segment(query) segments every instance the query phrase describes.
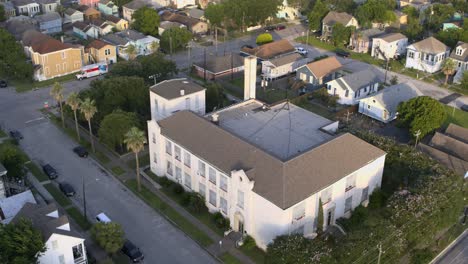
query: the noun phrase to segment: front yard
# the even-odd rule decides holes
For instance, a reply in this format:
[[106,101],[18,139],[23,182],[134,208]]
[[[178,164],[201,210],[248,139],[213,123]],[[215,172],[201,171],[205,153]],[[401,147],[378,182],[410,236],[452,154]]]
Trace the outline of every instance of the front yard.
[[13,79],[12,84],[15,88],[17,92],[26,92],[32,90],[36,88],[42,88],[47,87],[52,85],[56,82],[65,82],[70,81],[76,79],[76,73],[72,73],[64,76],[58,77],[48,80],[37,82],[38,81],[20,80],[14,80]]
[[468,128],[468,112],[463,111],[447,105],[444,105],[447,114],[447,118],[443,125],[443,127],[449,126],[448,125],[448,124],[453,123],[460,126],[467,128]]

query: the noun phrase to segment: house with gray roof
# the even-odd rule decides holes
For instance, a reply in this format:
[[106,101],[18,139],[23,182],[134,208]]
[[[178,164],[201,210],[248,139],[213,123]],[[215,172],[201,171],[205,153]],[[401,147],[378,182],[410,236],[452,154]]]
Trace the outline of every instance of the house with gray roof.
[[109,34],[105,35],[100,39],[104,41],[114,45],[117,47],[117,55],[122,58],[126,60],[130,58],[128,53],[125,51],[128,46],[132,45],[136,47],[136,56],[152,54],[155,50],[153,49],[154,43],[159,44],[159,39],[153,37],[149,35],[145,35],[139,32],[132,29],[128,29],[123,31]]
[[83,22],[84,20],[84,16],[83,12],[77,10],[72,8],[67,8],[64,13],[64,18],[63,22],[64,24],[78,22]]
[[46,247],[46,251],[39,256],[38,263],[66,263],[83,264],[87,263],[87,259],[85,245],[84,243],[85,239],[75,231],[71,229],[71,226],[68,217],[60,210],[59,210],[55,204],[41,205],[30,203],[26,203],[18,212],[11,222],[16,223],[23,220],[31,221],[33,227],[41,232]]
[[464,72],[468,70],[468,43],[463,42],[459,41],[456,46],[454,50],[450,53],[450,58],[454,60],[456,64],[457,70],[453,80],[456,83],[460,83],[463,76]]
[[359,25],[357,19],[353,16],[345,12],[341,12],[331,11],[322,19],[322,38],[327,38],[331,36],[332,35],[333,27],[336,24],[341,24],[346,27],[351,27],[359,28]]
[[62,17],[56,12],[49,12],[44,14],[35,16],[35,18],[38,22],[39,27],[39,31],[46,34],[52,34],[62,32]]
[[406,50],[408,43],[408,38],[404,35],[400,33],[390,33],[379,36],[372,38],[371,56],[383,60],[397,58],[406,54]]
[[122,6],[122,8],[123,18],[130,22],[133,22],[133,18],[132,17],[134,12],[139,9],[143,7],[147,7],[151,6],[150,4],[143,0],[134,0]]
[[359,100],[369,95],[377,92],[380,85],[384,83],[384,74],[379,70],[373,67],[371,67],[361,71],[345,75],[337,79],[327,82],[326,85],[328,94],[334,96],[338,96],[338,103],[346,105],[354,105],[359,103]]
[[407,47],[406,62],[405,68],[411,68],[430,73],[434,73],[440,71],[444,60],[449,56],[450,52],[450,48],[440,41],[433,37],[430,37],[420,41],[412,44]]
[[361,30],[357,31],[352,34],[351,33],[349,44],[351,50],[355,52],[362,53],[366,53],[370,50],[372,46],[372,42],[374,38],[385,34],[386,33],[382,30],[377,28],[370,28],[372,29]]
[[41,11],[42,13],[46,13],[57,12],[57,9],[60,4],[60,0],[34,0],[40,5]]
[[109,0],[100,0],[97,7],[99,11],[106,15],[112,15],[118,17],[119,17],[119,12],[118,7],[113,1]]
[[18,41],[22,39],[24,33],[29,30],[38,30],[38,26],[36,20],[27,16],[21,15],[19,16],[13,17],[9,19],[6,23],[6,28],[8,32],[14,36],[17,41],[18,39]]
[[16,11],[15,7],[12,2],[1,2],[0,5],[3,5],[4,10],[6,19],[9,19],[11,17],[15,17],[16,15]]
[[[30,189],[25,191],[8,197],[2,197],[0,193],[0,224],[8,224],[18,213],[25,204],[28,203],[36,204],[36,201]],[[0,182],[0,191],[1,193],[1,180]],[[1,171],[1,166],[0,169]]]
[[261,61],[262,67],[262,74],[265,78],[270,80],[282,77],[292,73],[296,71],[296,69],[304,65],[308,62],[308,58],[294,52],[289,54],[282,55],[268,60]]
[[359,100],[359,106],[358,111],[363,114],[382,122],[387,123],[396,119],[398,115],[397,108],[400,103],[405,102],[413,98],[423,95],[419,90],[413,83],[409,82],[405,82],[387,87],[370,96],[364,98]]
[[24,15],[30,17],[34,16],[36,14],[41,12],[40,7],[40,5],[33,0],[13,0],[10,2],[12,2],[16,9],[16,14],[20,15]]

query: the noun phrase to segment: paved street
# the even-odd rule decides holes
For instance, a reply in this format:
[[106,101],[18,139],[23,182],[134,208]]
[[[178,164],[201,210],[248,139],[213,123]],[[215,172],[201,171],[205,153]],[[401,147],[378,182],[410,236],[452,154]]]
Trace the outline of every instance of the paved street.
[[[82,209],[81,178],[85,176],[87,195],[88,215],[92,217],[101,212],[105,212],[112,220],[122,225],[128,238],[141,248],[146,256],[145,263],[216,263],[212,257],[178,229],[173,226],[123,186],[122,184],[100,169],[93,159],[80,159],[71,150],[76,144],[46,119],[41,119],[42,115],[36,110],[42,107],[44,101],[52,102],[50,98],[48,88],[21,94],[16,94],[13,89],[0,89],[0,119],[4,128],[11,129],[18,129],[25,135],[20,145],[32,159],[47,162],[53,165],[59,173],[58,181],[65,180],[73,185],[79,194],[71,200]],[[65,85],[68,92],[86,87],[87,83],[72,82]]]
[[463,264],[468,263],[468,231],[466,231],[460,236],[460,240],[449,248],[440,258],[430,264]]

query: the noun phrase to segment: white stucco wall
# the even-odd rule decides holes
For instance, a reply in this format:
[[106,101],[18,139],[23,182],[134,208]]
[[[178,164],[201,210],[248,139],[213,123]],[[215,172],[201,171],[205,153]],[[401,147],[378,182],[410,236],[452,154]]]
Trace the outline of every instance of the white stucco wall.
[[391,59],[395,57],[397,55],[405,55],[406,53],[406,49],[408,45],[408,39],[406,38],[391,42],[387,42],[379,38],[374,38],[373,41],[372,49],[371,54],[372,57],[376,57],[380,59],[385,59],[374,49],[378,46],[383,53],[384,53],[387,58]]
[[[353,105],[358,104],[360,99],[365,97],[377,91],[379,84],[377,83],[371,84],[355,92],[345,83],[346,87],[342,87],[339,83],[334,80],[326,83],[327,91],[329,95],[338,95],[339,97],[338,103],[346,105]],[[346,97],[346,90],[348,90],[348,94]],[[355,94],[358,93],[358,96]]]
[[[160,96],[153,92],[150,92],[150,99],[152,119],[160,120],[169,116],[174,112],[178,111],[185,110],[190,110],[201,115],[205,114],[206,105],[205,98],[205,90],[186,95],[170,100],[168,100]],[[186,100],[190,101],[190,107],[187,109],[186,106]],[[157,107],[155,106],[157,101]]]
[[382,122],[387,123],[395,119],[396,117],[396,113],[392,113],[388,112],[384,115],[384,111],[388,111],[378,103],[373,101],[372,97],[370,98],[365,98],[359,101],[359,105],[358,112],[373,118]]
[[[444,53],[434,54],[427,54],[429,57],[429,62],[426,58],[426,54],[418,51],[409,47],[407,51],[406,59],[406,63],[405,68],[412,68],[426,72],[430,73],[434,73],[441,70],[442,65],[445,58],[449,56],[449,51]],[[430,61],[434,57],[434,62]]]
[[[45,244],[47,249],[43,255],[39,257],[39,263],[44,264],[61,264],[59,259],[62,254],[66,264],[75,264],[72,248],[77,245],[83,243],[83,252],[85,260],[86,258],[86,250],[84,246],[84,239],[58,234],[53,234],[47,241]],[[55,240],[56,242],[56,248],[53,247]]]

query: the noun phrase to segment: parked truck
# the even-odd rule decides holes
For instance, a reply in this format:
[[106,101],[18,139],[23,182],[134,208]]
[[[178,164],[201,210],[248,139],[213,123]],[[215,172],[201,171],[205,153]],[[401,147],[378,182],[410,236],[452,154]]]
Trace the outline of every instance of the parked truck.
[[98,64],[93,64],[84,66],[81,68],[81,72],[75,76],[79,80],[80,80],[104,74],[108,72],[108,65],[105,63],[96,63]]

